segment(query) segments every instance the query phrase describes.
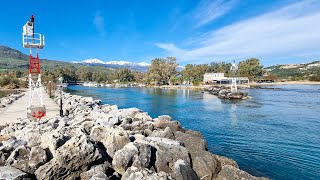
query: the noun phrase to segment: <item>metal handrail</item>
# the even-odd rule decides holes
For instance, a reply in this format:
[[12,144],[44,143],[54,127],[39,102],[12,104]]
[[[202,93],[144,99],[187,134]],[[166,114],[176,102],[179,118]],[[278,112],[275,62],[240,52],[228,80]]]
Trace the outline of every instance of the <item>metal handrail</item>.
[[45,40],[44,35],[43,35],[39,33],[35,33],[31,35],[25,34],[21,34],[23,35],[22,39],[23,37],[23,46],[26,48],[38,48],[42,49],[43,48],[45,44]]

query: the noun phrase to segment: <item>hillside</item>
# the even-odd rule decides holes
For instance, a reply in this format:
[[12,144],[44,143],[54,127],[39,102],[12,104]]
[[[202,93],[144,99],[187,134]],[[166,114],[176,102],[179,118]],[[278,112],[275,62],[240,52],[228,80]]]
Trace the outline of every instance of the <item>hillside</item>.
[[[18,70],[23,72],[27,70],[29,61],[29,56],[15,49],[5,46],[0,45],[0,71],[8,70]],[[85,65],[74,63],[66,62],[62,61],[54,60],[41,59],[41,68],[44,70],[51,70],[59,68],[66,68],[79,69],[80,67],[84,67]],[[97,68],[91,67],[93,68],[88,68],[94,71],[108,71],[112,70],[111,68],[99,67],[95,67]]]
[[307,80],[312,76],[320,76],[320,61],[312,61],[314,62],[298,64],[293,64],[279,65],[271,66],[264,69],[268,72],[268,74],[272,74],[276,76],[281,79],[294,80]]
[[[43,70],[52,72],[57,75],[58,75],[57,69],[68,69],[65,71],[76,71],[78,70],[82,72],[93,73],[93,72],[100,73],[106,73],[108,74],[112,72],[116,69],[128,68],[134,70],[142,72],[146,72],[150,64],[144,63],[136,63],[125,61],[109,61],[105,62],[98,59],[90,59],[79,62],[68,62],[53,60],[41,59],[41,66]],[[318,76],[320,79],[320,61],[314,61],[309,63],[295,64],[273,65],[275,66],[266,67],[267,74],[271,74],[276,76],[277,78],[287,80],[309,80],[313,76]],[[0,45],[0,72],[3,71],[18,70],[22,72],[26,72],[28,68],[28,62],[29,56],[19,51],[9,47]],[[180,65],[179,67],[181,70],[182,68]]]
[[[47,69],[61,67],[69,67],[69,68],[73,67],[77,68],[78,67],[87,67],[93,70],[96,69],[105,69],[109,70],[114,69],[128,68],[134,70],[142,72],[146,72],[150,64],[142,62],[143,63],[135,63],[127,61],[114,61],[104,62],[100,60],[96,59],[90,59],[79,62],[71,62],[73,63],[63,61],[53,60],[41,59],[41,65],[43,69]],[[28,62],[29,56],[15,49],[5,46],[0,45],[0,70],[13,70],[11,69],[23,71],[28,68]]]
[[8,58],[22,60],[26,60],[30,57],[28,55],[24,54],[23,53],[19,51],[6,46],[0,45],[0,58]]

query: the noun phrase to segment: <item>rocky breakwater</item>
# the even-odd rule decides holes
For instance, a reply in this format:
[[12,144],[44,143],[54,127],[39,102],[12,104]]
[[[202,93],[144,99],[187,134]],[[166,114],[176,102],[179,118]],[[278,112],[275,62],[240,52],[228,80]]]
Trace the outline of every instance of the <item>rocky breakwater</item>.
[[241,100],[248,99],[249,97],[247,93],[241,92],[239,91],[235,93],[231,91],[230,87],[222,86],[213,86],[206,89],[209,93],[218,96],[219,98],[226,99],[236,99]]
[[[9,124],[1,129],[0,134],[0,178],[14,178],[21,179],[27,177],[31,179],[89,179],[93,180],[104,179],[131,179],[136,180],[175,179],[180,180],[207,179],[266,179],[253,176],[244,171],[240,170],[236,162],[229,158],[212,154],[207,149],[207,143],[199,132],[184,129],[178,122],[165,115],[153,119],[147,113],[135,108],[120,109],[115,105],[102,105],[101,101],[75,95],[63,94],[64,111],[68,113],[68,117],[45,119],[40,122],[31,122],[27,119],[15,124]],[[55,97],[56,102],[59,102],[59,98]]]
[[25,94],[21,91],[15,91],[17,92],[11,93],[9,94],[4,97],[0,98],[0,108],[2,108],[6,107],[11,104],[15,101],[22,97]]

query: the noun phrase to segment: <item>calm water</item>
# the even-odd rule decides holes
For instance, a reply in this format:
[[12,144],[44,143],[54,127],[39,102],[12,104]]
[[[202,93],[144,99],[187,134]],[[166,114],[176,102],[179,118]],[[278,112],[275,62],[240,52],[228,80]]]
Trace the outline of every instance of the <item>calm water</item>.
[[80,86],[69,86],[67,91],[71,93],[86,96],[91,96],[96,99],[101,99],[103,103],[112,104],[116,104],[121,108],[136,107],[147,112],[153,117],[160,115],[168,114],[176,120],[180,121],[183,126],[189,129],[201,131],[208,143],[209,150],[217,154],[230,157],[236,160],[241,168],[255,175],[262,176],[266,176],[272,179],[320,179],[320,85],[285,85],[276,87],[283,90],[252,89],[247,90],[252,99],[236,103],[225,100],[221,100],[212,95],[198,91],[184,90],[171,90],[147,88],[92,88]]

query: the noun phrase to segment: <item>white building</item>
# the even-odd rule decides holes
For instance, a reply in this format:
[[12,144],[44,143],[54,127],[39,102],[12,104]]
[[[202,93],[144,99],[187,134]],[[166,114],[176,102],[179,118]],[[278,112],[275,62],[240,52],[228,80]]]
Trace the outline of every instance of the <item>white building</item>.
[[[226,77],[225,78],[224,73],[205,73],[204,76],[204,81],[203,79],[204,84],[231,84],[232,80],[232,77]],[[249,83],[249,81],[248,77],[237,77],[237,83],[240,84],[244,84]]]

